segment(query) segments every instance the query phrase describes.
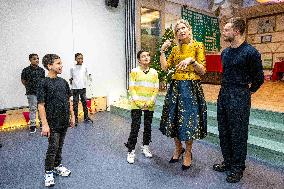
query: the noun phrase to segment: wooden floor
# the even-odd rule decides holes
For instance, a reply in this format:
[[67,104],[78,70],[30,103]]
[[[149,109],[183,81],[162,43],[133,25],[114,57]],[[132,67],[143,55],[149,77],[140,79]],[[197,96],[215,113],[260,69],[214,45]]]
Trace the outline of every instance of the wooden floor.
[[[252,108],[256,108],[258,109],[274,111],[279,112],[284,112],[284,82],[282,81],[273,82],[271,81],[265,81],[265,82],[261,87],[256,93],[252,95]],[[216,102],[217,100],[218,95],[220,87],[220,85],[218,85],[202,84],[205,95],[206,101],[212,102]]]

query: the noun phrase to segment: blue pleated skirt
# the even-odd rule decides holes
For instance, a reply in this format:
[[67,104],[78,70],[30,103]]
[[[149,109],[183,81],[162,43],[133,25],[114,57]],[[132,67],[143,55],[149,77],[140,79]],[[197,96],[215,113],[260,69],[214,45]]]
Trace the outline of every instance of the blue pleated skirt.
[[173,138],[177,137],[181,141],[185,141],[197,139],[202,139],[206,137],[207,133],[207,108],[205,99],[200,80],[172,80],[166,95],[163,108],[160,125],[160,131],[165,135]]

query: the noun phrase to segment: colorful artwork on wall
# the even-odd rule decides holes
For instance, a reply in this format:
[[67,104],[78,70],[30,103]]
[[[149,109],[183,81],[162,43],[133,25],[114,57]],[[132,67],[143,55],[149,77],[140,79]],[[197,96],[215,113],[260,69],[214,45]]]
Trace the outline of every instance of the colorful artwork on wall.
[[220,32],[218,19],[216,17],[212,17],[201,13],[195,12],[183,6],[182,11],[182,18],[188,21],[191,26],[192,26],[192,30],[194,39],[200,42],[203,42],[207,51],[216,52],[217,52],[221,49],[220,44]]
[[262,53],[262,64],[264,69],[271,70],[272,68],[272,64],[273,60],[272,53]]

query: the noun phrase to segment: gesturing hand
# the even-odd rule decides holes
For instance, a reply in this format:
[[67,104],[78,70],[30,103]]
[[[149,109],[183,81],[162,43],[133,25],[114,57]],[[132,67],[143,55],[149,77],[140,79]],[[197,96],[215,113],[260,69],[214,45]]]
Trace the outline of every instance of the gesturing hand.
[[182,70],[186,69],[188,65],[196,61],[192,58],[190,57],[182,61],[177,65],[176,66],[177,71],[178,70]]
[[170,40],[166,40],[163,44],[161,48],[161,52],[162,50],[163,52],[167,50],[169,46],[170,48],[171,44],[171,41]]

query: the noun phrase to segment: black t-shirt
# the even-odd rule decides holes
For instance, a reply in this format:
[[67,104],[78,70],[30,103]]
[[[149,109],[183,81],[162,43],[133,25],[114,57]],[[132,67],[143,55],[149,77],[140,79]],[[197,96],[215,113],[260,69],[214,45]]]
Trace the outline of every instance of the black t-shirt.
[[30,65],[30,66],[27,67],[23,69],[21,75],[21,79],[26,81],[27,83],[25,87],[26,87],[26,95],[36,95],[36,93],[39,81],[45,77],[45,70],[42,68],[38,66],[35,68]]
[[264,82],[264,76],[261,57],[260,53],[252,46],[246,42],[245,42],[237,48],[225,48],[221,55],[223,68],[222,81],[222,86],[246,86],[251,83],[250,91],[253,92],[257,91]]
[[46,117],[50,128],[55,129],[60,129],[69,127],[70,121],[69,122],[70,114],[70,109],[69,99],[71,95],[70,87],[69,86],[67,82],[67,81],[62,78],[58,77],[54,78],[45,77],[47,78],[42,79],[39,85],[38,92],[37,90],[37,95],[38,103],[45,103],[45,105]]

